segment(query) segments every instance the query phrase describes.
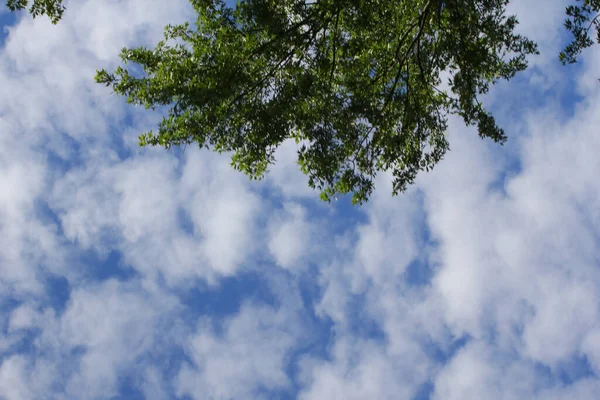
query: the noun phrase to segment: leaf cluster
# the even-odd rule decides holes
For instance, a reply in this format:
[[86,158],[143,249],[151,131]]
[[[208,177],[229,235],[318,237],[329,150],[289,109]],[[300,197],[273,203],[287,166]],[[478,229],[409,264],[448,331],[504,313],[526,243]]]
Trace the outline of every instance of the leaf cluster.
[[55,24],[61,19],[65,9],[62,3],[62,0],[33,0],[30,7],[29,4],[29,0],[7,0],[7,6],[9,10],[13,12],[25,9],[29,6],[28,11],[34,18],[41,15],[45,15],[50,19],[53,24]]
[[573,39],[558,56],[562,64],[575,63],[579,54],[586,48],[594,44],[590,32],[593,27],[596,32],[596,42],[600,44],[600,0],[576,0],[576,4],[566,7],[566,13],[568,17],[564,24],[566,29],[572,33]]
[[[366,202],[373,189],[374,178],[380,171],[392,171],[394,194],[404,191],[421,170],[429,170],[440,161],[449,147],[446,131],[448,114],[460,115],[467,125],[476,125],[480,136],[503,144],[506,135],[477,98],[499,79],[509,79],[527,66],[526,56],[537,52],[535,43],[515,33],[516,17],[504,15],[508,0],[314,0],[245,0],[230,8],[221,0],[190,0],[198,15],[196,23],[166,26],[165,38],[153,48],[122,49],[122,63],[142,66],[142,75],[120,65],[114,72],[98,71],[96,81],[111,87],[131,103],[151,108],[169,105],[169,110],[156,131],[140,135],[140,145],[178,146],[191,143],[220,152],[232,152],[232,166],[259,180],[275,161],[274,152],[284,140],[293,139],[298,145],[298,165],[308,177],[310,186],[319,190],[324,201],[339,194],[352,193],[354,203]],[[443,73],[448,74],[448,90],[441,90]]]

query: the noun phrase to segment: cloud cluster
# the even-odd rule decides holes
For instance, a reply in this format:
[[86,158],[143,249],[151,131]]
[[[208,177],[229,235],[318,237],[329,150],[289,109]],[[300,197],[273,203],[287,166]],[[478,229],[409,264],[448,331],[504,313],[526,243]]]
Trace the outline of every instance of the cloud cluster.
[[0,399],[177,399],[298,398],[306,400],[343,399],[589,399],[600,389],[600,250],[600,185],[597,181],[600,113],[597,79],[600,52],[593,48],[585,54],[582,66],[569,70],[561,69],[550,55],[565,42],[559,31],[564,3],[541,6],[536,0],[510,4],[519,17],[524,33],[541,42],[542,55],[521,78],[497,88],[485,100],[495,108],[511,139],[505,148],[483,141],[457,120],[450,120],[451,151],[432,173],[421,175],[414,187],[400,197],[391,197],[390,176],[381,174],[372,200],[362,210],[349,207],[345,198],[330,205],[320,204],[295,165],[295,144],[286,142],[276,153],[277,162],[264,182],[252,182],[229,167],[227,158],[189,147],[183,152],[137,148],[136,135],[153,126],[159,116],[132,109],[92,80],[96,68],[115,66],[120,47],[156,43],[165,24],[184,21],[191,16],[188,1],[68,1],[66,15],[58,25],[25,16],[9,23],[0,56],[0,248]]

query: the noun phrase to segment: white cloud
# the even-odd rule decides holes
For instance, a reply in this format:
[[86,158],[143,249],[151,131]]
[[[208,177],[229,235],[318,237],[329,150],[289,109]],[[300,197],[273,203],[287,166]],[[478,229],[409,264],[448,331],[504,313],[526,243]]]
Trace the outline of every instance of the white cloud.
[[306,261],[306,256],[309,255],[313,248],[319,246],[319,242],[314,240],[318,232],[310,223],[306,221],[306,210],[301,206],[291,203],[285,203],[280,216],[274,216],[270,219],[268,248],[278,265],[290,269],[303,266],[298,264]]
[[47,179],[46,164],[41,155],[28,149],[15,138],[11,137],[10,132],[17,128],[0,118],[0,129],[8,134],[0,135],[0,286],[6,295],[20,296],[22,293],[35,292],[39,293],[42,288],[37,278],[37,265],[44,263],[50,268],[54,268],[61,257],[61,251],[56,249],[58,241],[54,226],[36,218],[37,201],[41,199],[47,187]]
[[517,15],[519,23],[517,28],[517,32],[535,41],[538,45],[540,56],[531,58],[532,66],[540,66],[547,67],[551,63],[558,63],[558,54],[564,44],[564,34],[565,30],[563,23],[566,18],[565,11],[566,6],[573,3],[571,0],[560,0],[542,3],[537,0],[524,0],[517,2],[509,2],[507,9],[507,15]]
[[533,398],[536,386],[543,382],[537,382],[533,365],[517,361],[507,360],[494,354],[492,350],[483,343],[472,343],[458,352],[439,375],[436,380],[434,399],[446,399],[450,400],[467,398],[512,399]]
[[24,400],[32,398],[31,392],[24,375],[26,374],[26,359],[22,356],[16,355],[9,358],[5,359],[0,367],[0,394],[9,400],[23,399]]
[[272,186],[272,190],[282,193],[285,197],[292,198],[309,198],[318,196],[318,192],[312,189],[308,185],[308,178],[299,170],[297,149],[299,147],[294,140],[288,139],[277,150],[274,155],[276,162],[274,165],[269,167],[269,172],[265,180]]
[[143,375],[142,380],[142,390],[145,399],[150,400],[161,400],[168,399],[173,396],[169,396],[167,389],[165,387],[165,383],[163,379],[162,373],[160,369],[154,366],[147,368]]
[[93,288],[80,289],[73,293],[68,307],[61,319],[59,334],[64,346],[73,349],[81,347],[85,350],[78,362],[78,370],[70,379],[66,389],[72,397],[81,398],[108,397],[110,393],[116,393],[118,380],[123,373],[133,366],[139,357],[160,343],[157,336],[161,334],[161,319],[173,311],[176,303],[167,297],[163,297],[160,303],[158,296],[145,296],[140,294],[137,288],[130,289],[125,285],[110,281],[97,289]]
[[246,304],[235,317],[226,321],[211,321],[217,324],[223,323],[223,334],[216,333],[210,320],[200,322],[195,336],[191,339],[187,352],[194,364],[182,366],[177,379],[177,395],[190,395],[193,399],[232,398],[254,398],[259,395],[261,389],[272,390],[284,390],[289,389],[291,382],[285,370],[291,352],[304,332],[297,315],[286,306],[276,310],[263,306],[257,306]]
[[[105,251],[106,245],[121,248],[127,263],[150,277],[160,273],[171,283],[178,284],[190,278],[203,278],[213,281],[217,276],[231,275],[243,265],[247,258],[261,242],[252,239],[253,224],[261,208],[261,204],[240,175],[236,175],[222,159],[209,163],[204,161],[197,155],[190,156],[179,165],[184,169],[180,174],[177,170],[177,160],[169,155],[147,154],[122,162],[116,160],[88,164],[86,169],[77,169],[56,181],[52,205],[57,210],[67,237],[78,242],[82,247]],[[179,217],[179,213],[184,213],[191,221],[193,232],[187,232]]]
[[189,214],[195,226],[197,236],[203,240],[202,249],[210,266],[221,274],[232,275],[262,241],[252,234],[256,229],[256,219],[264,206],[251,189],[246,177],[230,169],[226,159],[196,153],[188,155],[182,178],[182,206]]
[[306,359],[303,364],[305,377],[304,389],[299,398],[306,400],[322,400],[334,398],[357,399],[377,398],[382,399],[412,398],[419,386],[427,380],[427,363],[419,349],[414,346],[407,347],[405,352],[394,355],[389,353],[379,344],[369,341],[352,339],[345,337],[337,340],[332,351],[332,360],[328,362],[319,362],[315,360]]
[[107,280],[104,284],[79,288],[74,291],[63,314],[59,316],[49,309],[39,312],[29,306],[23,306],[15,310],[11,316],[9,333],[16,334],[25,329],[35,335],[32,354],[10,356],[2,362],[0,377],[0,387],[7,399],[43,398],[52,393],[52,398],[107,398],[118,393],[118,382],[125,375],[144,371],[145,357],[150,353],[159,354],[175,344],[170,336],[177,331],[177,324],[173,324],[179,305],[175,298],[164,294],[146,292],[137,286]]

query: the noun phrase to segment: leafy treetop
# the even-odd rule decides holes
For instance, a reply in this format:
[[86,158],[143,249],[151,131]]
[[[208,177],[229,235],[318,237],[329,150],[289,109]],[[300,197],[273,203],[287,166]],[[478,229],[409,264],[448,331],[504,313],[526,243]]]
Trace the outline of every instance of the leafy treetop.
[[[232,165],[253,178],[263,177],[269,165],[275,162],[274,151],[285,139],[293,139],[299,144],[298,163],[309,179],[309,185],[320,190],[322,199],[329,200],[337,194],[353,193],[353,202],[366,202],[373,189],[373,179],[379,171],[390,170],[393,175],[393,194],[403,192],[421,170],[429,170],[441,159],[449,146],[446,135],[448,114],[460,115],[467,125],[476,125],[481,137],[503,143],[507,137],[477,98],[499,79],[509,79],[526,67],[526,56],[537,52],[534,42],[515,33],[516,17],[504,15],[508,0],[317,0],[312,2],[296,0],[240,0],[234,8],[219,0],[190,0],[198,15],[195,25],[185,24],[165,27],[165,39],[154,48],[123,49],[121,56],[124,63],[135,63],[142,67],[144,74],[138,75],[120,66],[112,73],[102,70],[97,73],[96,80],[113,88],[116,93],[127,97],[129,102],[153,109],[157,106],[171,106],[156,132],[141,134],[140,143],[168,147],[192,143],[221,152],[233,152]],[[440,90],[442,72],[448,73],[449,90]]]
[[[447,114],[458,114],[468,125],[477,124],[480,136],[502,143],[507,138],[487,110],[482,107],[477,98],[500,78],[509,79],[526,67],[526,55],[536,53],[536,44],[514,33],[517,18],[505,15],[506,0],[313,0],[241,0],[234,9],[219,0],[190,0],[199,15],[194,28],[187,24],[166,27],[164,40],[153,50],[142,48],[122,50],[123,63],[133,62],[142,66],[145,75],[137,77],[121,66],[113,73],[99,71],[95,80],[113,87],[118,94],[126,95],[129,102],[152,108],[159,105],[171,105],[168,117],[163,119],[157,133],[150,132],[140,137],[140,143],[168,147],[195,142],[204,147],[233,152],[232,164],[254,178],[261,178],[274,160],[273,152],[282,141],[291,138],[302,144],[298,154],[298,161],[311,186],[321,189],[323,199],[329,199],[337,193],[353,193],[353,202],[366,201],[373,188],[373,179],[379,171],[390,170],[394,173],[393,191],[396,195],[414,181],[418,171],[431,169],[449,148],[446,135]],[[559,55],[563,64],[574,63],[581,51],[594,43],[589,31],[596,29],[596,42],[600,43],[600,0],[574,0],[576,4],[567,7],[565,26],[573,35],[573,39]],[[34,16],[47,15],[54,24],[60,20],[65,9],[61,0],[33,0],[28,10]],[[30,0],[7,0],[7,7],[12,11],[28,8]],[[441,74],[449,73],[449,90],[440,90]]]
[[600,0],[576,0],[576,4],[568,6],[566,9],[567,18],[564,24],[567,30],[573,34],[573,39],[560,54],[560,59],[564,64],[576,62],[578,56],[582,50],[595,44],[590,35],[590,31],[593,27],[596,32],[595,42],[600,43]]
[[[55,25],[61,18],[65,9],[62,4],[62,0],[33,0],[28,10],[34,18],[40,15],[45,15],[50,18],[51,22]],[[9,10],[13,12],[27,8],[29,4],[29,0],[7,0],[7,6]]]

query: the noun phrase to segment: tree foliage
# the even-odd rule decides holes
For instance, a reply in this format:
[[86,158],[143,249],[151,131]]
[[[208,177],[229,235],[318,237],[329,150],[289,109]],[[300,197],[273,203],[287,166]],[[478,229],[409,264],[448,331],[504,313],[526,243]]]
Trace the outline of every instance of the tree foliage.
[[582,50],[594,44],[590,31],[595,28],[595,41],[600,44],[600,0],[576,0],[576,4],[571,5],[566,8],[566,13],[568,17],[565,21],[565,28],[572,33],[573,39],[560,54],[560,59],[564,64],[576,62],[578,56]]
[[10,11],[14,12],[18,10],[27,9],[31,13],[34,18],[41,15],[46,15],[54,25],[61,19],[65,9],[62,3],[62,0],[33,0],[29,7],[29,0],[7,0],[7,6]]
[[[527,66],[526,56],[537,52],[534,42],[514,32],[517,19],[504,13],[508,0],[285,0],[244,0],[231,7],[219,0],[190,0],[198,16],[195,23],[165,27],[165,38],[153,48],[122,49],[122,62],[141,66],[142,74],[119,65],[114,72],[98,71],[96,80],[113,88],[116,93],[127,97],[128,102],[150,108],[168,106],[169,110],[156,131],[140,135],[140,144],[168,147],[194,143],[219,152],[232,152],[232,166],[254,178],[262,178],[274,160],[275,149],[286,139],[294,139],[299,146],[297,163],[309,179],[309,185],[321,191],[321,197],[327,201],[338,194],[352,193],[354,202],[366,202],[373,189],[373,181],[378,172],[389,170],[393,173],[393,195],[404,191],[421,170],[430,170],[448,150],[447,119],[450,114],[460,115],[467,125],[476,125],[480,136],[503,144],[506,135],[477,98],[499,79],[509,79]],[[444,72],[448,77],[448,90],[440,89]]]

